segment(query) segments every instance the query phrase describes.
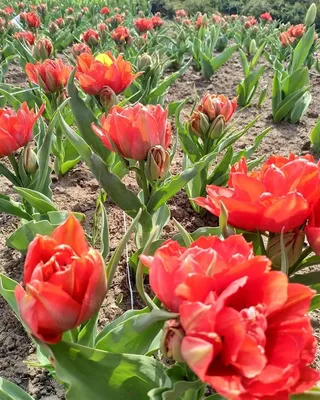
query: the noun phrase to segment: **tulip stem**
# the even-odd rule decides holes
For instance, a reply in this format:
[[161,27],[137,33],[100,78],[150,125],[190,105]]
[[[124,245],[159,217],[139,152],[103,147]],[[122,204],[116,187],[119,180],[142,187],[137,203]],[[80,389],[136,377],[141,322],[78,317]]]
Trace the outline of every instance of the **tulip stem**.
[[144,197],[144,204],[147,205],[149,198],[150,192],[149,194],[148,182],[146,178],[145,171],[145,162],[144,160],[140,160],[139,163],[140,171],[140,175],[141,181]]
[[8,155],[8,158],[13,169],[15,173],[18,178],[20,177],[19,171],[19,167],[16,159],[14,155],[15,154],[12,154]]
[[77,328],[74,328],[70,330],[72,341],[75,343],[77,343],[78,339],[78,335],[79,333]]

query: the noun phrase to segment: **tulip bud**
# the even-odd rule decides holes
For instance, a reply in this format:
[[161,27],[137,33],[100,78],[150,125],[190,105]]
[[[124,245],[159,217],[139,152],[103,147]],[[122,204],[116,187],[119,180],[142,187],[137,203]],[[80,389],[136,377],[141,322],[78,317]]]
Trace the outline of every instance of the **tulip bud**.
[[[289,269],[298,260],[302,252],[304,241],[305,235],[304,231],[298,230],[293,231],[289,232],[283,234],[283,240],[286,251]],[[281,268],[281,234],[275,234],[274,236],[269,238],[266,251],[267,256],[272,262],[275,268]]]
[[110,87],[106,86],[107,87],[104,87],[100,94],[100,103],[106,110],[107,113],[114,105],[118,104],[118,99],[115,93]]
[[152,63],[152,59],[150,55],[146,53],[145,53],[138,57],[137,64],[137,70],[140,71],[146,71],[151,67]]
[[49,25],[49,32],[52,34],[54,34],[58,32],[59,28],[57,24],[53,22]]
[[253,26],[252,28],[252,32],[253,34],[257,34],[259,29],[258,28],[257,26]]
[[170,158],[169,153],[165,150],[160,145],[156,145],[149,150],[147,158],[146,169],[146,176],[149,181],[154,181],[159,180],[164,178],[169,168],[170,164]]
[[189,128],[190,132],[200,137],[206,137],[210,127],[208,116],[201,112],[195,111],[192,115],[189,122]]
[[40,61],[44,61],[46,59],[50,58],[53,52],[53,46],[50,40],[46,38],[42,38],[44,39],[39,39],[35,44],[33,48],[33,56],[36,60]]
[[223,202],[221,200],[220,204],[220,208],[219,225],[220,230],[222,235],[224,239],[226,239],[230,236],[236,234],[235,230],[231,228],[228,224],[228,212]]
[[38,165],[37,156],[33,150],[31,148],[29,143],[23,150],[21,153],[23,164],[25,171],[30,175],[34,174],[37,170],[39,166]]
[[252,39],[250,43],[249,49],[249,53],[251,57],[252,55],[252,58],[255,54],[257,50],[257,47],[255,39]]
[[178,362],[184,362],[181,352],[181,347],[182,341],[185,335],[182,327],[181,326],[179,321],[175,320],[169,320],[164,323],[163,333],[160,346],[162,352],[165,356],[174,360]]
[[222,136],[225,126],[225,118],[223,115],[219,115],[213,122],[211,125],[208,135],[211,139],[218,139]]
[[307,26],[311,26],[315,21],[317,13],[317,8],[315,3],[312,3],[309,8],[306,15],[305,20],[305,25]]

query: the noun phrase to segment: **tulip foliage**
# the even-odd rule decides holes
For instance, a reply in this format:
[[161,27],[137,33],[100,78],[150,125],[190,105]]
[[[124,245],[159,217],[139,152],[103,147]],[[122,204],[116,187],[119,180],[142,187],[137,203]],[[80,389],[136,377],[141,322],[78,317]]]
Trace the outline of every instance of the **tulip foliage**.
[[[320,373],[315,366],[318,342],[313,330],[311,311],[320,309],[320,277],[316,267],[320,264],[320,163],[310,154],[290,154],[256,155],[259,145],[273,126],[265,126],[249,144],[249,132],[258,127],[260,115],[248,119],[246,111],[262,107],[270,99],[274,123],[296,123],[303,119],[311,101],[310,69],[317,68],[313,53],[319,47],[314,24],[317,8],[312,4],[303,25],[283,25],[267,11],[253,16],[189,14],[186,10],[178,9],[172,19],[153,10],[151,2],[144,0],[78,2],[64,0],[58,5],[51,1],[35,5],[21,2],[0,9],[0,175],[9,185],[0,195],[0,211],[16,218],[18,229],[6,238],[6,246],[23,253],[23,274],[19,283],[0,272],[0,293],[24,328],[36,350],[38,367],[45,369],[64,387],[66,400],[110,399],[133,400],[306,400],[319,398]],[[77,164],[95,179],[96,208],[88,213],[93,221],[67,204],[62,211],[55,202],[57,190]],[[109,322],[108,307],[112,302],[121,303],[120,297],[113,299],[120,266],[128,273],[131,308]],[[239,86],[220,92],[221,81],[207,82],[232,57],[238,57],[244,74]],[[188,215],[202,227],[192,232],[189,225],[173,219],[172,206],[181,190],[189,206]],[[109,230],[110,208],[120,210],[125,226],[123,237],[113,246]],[[0,399],[33,400],[19,387],[0,376]],[[6,73],[13,62],[26,73],[26,83],[22,88],[8,83]],[[182,81],[189,87],[190,77],[206,85],[180,99],[174,92]],[[272,96],[264,86],[256,102],[259,84],[264,81],[268,62],[273,70]],[[311,132],[311,141],[316,151],[320,148],[320,121]]]

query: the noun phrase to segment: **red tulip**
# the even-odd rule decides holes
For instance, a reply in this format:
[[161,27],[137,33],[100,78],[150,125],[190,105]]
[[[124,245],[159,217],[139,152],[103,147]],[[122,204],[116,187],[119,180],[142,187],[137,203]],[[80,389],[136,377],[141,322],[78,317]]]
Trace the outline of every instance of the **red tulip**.
[[65,24],[64,20],[62,19],[64,18],[59,17],[61,18],[56,19],[55,22],[57,24],[60,29],[64,28]]
[[176,17],[180,17],[184,18],[182,17],[187,17],[187,12],[183,9],[179,9],[181,10],[177,10],[176,13]]
[[129,29],[123,26],[118,26],[112,33],[112,38],[115,42],[122,43],[130,44],[132,41],[132,37],[131,37]]
[[100,14],[105,15],[109,15],[110,13],[110,9],[108,7],[104,7],[100,10]]
[[204,113],[208,118],[210,122],[214,121],[218,116],[222,115],[227,123],[234,113],[237,107],[237,98],[230,100],[224,95],[206,94],[198,107],[198,111]]
[[44,111],[44,103],[36,115],[34,111],[29,109],[27,104],[25,101],[17,112],[9,108],[5,109],[0,109],[0,157],[10,155],[20,148],[23,147],[33,139],[32,131],[35,123]]
[[116,146],[121,155],[125,158],[129,158],[135,160],[146,160],[148,152],[152,147],[159,145],[165,149],[169,146],[171,133],[171,127],[167,120],[167,111],[163,110],[160,105],[144,105],[137,103],[136,105],[124,108],[117,106],[113,107],[108,115],[103,115],[101,119],[101,128],[93,124],[92,128],[97,135],[101,138],[102,142],[109,150],[114,151],[114,145]]
[[92,54],[92,52],[89,46],[88,46],[84,43],[77,43],[73,45],[72,50],[74,56],[76,57],[80,55],[81,54],[85,53]]
[[83,33],[82,37],[82,41],[84,41],[87,45],[91,46],[95,46],[99,41],[99,33],[96,31],[92,29],[88,29],[87,31]]
[[51,60],[47,59],[42,63],[38,62],[35,64],[27,63],[26,68],[26,73],[31,82],[37,84],[47,93],[51,93],[60,92],[64,90],[67,84],[72,68],[64,64],[62,60]]
[[56,228],[50,237],[37,235],[29,246],[24,268],[24,290],[21,284],[14,289],[20,315],[34,336],[47,343],[56,343],[60,341],[64,332],[74,328],[86,321],[99,310],[107,291],[105,267],[103,260],[98,251],[88,247],[83,229],[75,217],[71,215],[63,224]]
[[153,29],[153,24],[152,19],[140,18],[141,19],[137,19],[134,23],[136,28],[139,33],[144,33]]
[[202,381],[209,384],[220,394],[231,400],[289,400],[289,394],[302,392],[312,387],[319,377],[319,373],[309,367],[314,360],[317,342],[313,336],[309,317],[305,316],[309,308],[314,292],[307,287],[297,284],[289,284],[287,276],[280,272],[270,271],[271,262],[264,256],[254,256],[252,248],[241,235],[234,235],[223,241],[216,237],[201,237],[188,248],[181,247],[177,242],[168,241],[158,249],[153,257],[141,256],[142,262],[150,268],[150,284],[157,296],[170,311],[179,312],[183,333],[176,322],[179,334],[170,345],[176,354],[183,359]]
[[312,249],[315,253],[316,255],[320,256],[320,200],[318,200],[315,204],[313,208],[307,225],[305,229],[305,232],[307,236],[308,241]]
[[25,13],[25,20],[29,28],[39,28],[41,22],[39,16],[33,12],[29,12]]
[[140,73],[134,74],[132,72],[132,66],[130,62],[125,61],[121,55],[116,58],[109,52],[97,55],[96,58],[90,54],[81,54],[77,59],[77,72],[76,76],[79,81],[81,88],[87,93],[91,95],[99,95],[104,87],[108,86],[117,94],[122,92],[131,85],[131,84]]
[[17,32],[14,34],[14,38],[20,41],[26,41],[30,46],[34,45],[36,37],[35,36],[32,32],[27,31],[25,32]]
[[270,13],[268,12],[264,12],[266,13],[262,13],[260,16],[260,20],[261,19],[265,21],[270,22],[272,21],[272,17]]
[[289,27],[288,31],[287,31],[289,35],[293,37],[298,38],[302,37],[304,34],[306,29],[305,25],[301,24],[297,24],[299,25],[293,25]]
[[154,28],[160,28],[164,23],[164,22],[161,17],[157,16],[153,16],[151,19],[152,23]]
[[67,9],[67,13],[70,15],[74,13],[74,9],[72,7],[68,7]]
[[37,41],[33,48],[33,56],[38,60],[44,60],[50,58],[53,52],[53,46],[51,41],[47,38],[42,38],[38,40]]
[[11,7],[6,7],[5,9],[4,7],[4,12],[9,15],[12,15],[10,14],[14,13],[14,9]]
[[199,29],[200,29],[202,25],[208,26],[208,21],[206,17],[204,20],[204,16],[200,15],[199,15],[196,21],[196,28]]
[[296,38],[292,36],[286,31],[287,32],[281,32],[279,37],[282,44],[282,45],[286,47],[287,46],[295,42]]
[[215,215],[220,215],[221,201],[228,211],[229,223],[237,228],[252,231],[258,230],[279,233],[283,230],[287,232],[304,224],[309,216],[313,205],[320,193],[320,173],[319,164],[315,163],[312,156],[296,157],[292,154],[287,158],[278,156],[272,156],[262,165],[261,169],[250,173],[247,167],[245,159],[232,168],[230,173],[229,188],[225,188],[212,185],[207,186],[207,198],[194,198],[195,203],[205,208]]

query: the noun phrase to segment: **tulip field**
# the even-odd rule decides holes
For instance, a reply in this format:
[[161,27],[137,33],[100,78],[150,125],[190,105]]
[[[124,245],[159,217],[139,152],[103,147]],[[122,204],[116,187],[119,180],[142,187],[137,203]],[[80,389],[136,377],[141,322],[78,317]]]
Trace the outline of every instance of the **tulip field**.
[[194,12],[187,7],[165,8],[166,0],[21,1],[0,1],[0,400],[320,400],[320,76],[319,3],[308,2],[308,10],[298,23],[274,17],[267,3],[264,11],[251,15],[205,11]]

